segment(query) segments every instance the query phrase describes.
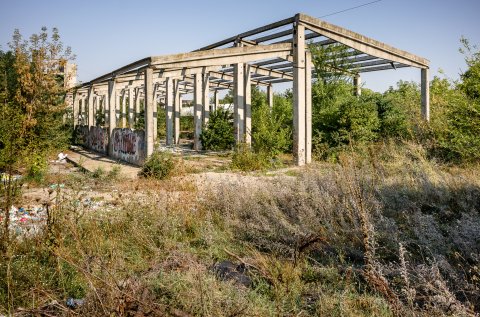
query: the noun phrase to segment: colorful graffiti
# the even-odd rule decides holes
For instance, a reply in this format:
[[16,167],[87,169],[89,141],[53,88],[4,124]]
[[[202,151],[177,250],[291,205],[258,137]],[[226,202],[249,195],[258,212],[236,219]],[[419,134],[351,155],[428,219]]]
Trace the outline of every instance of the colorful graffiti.
[[90,128],[88,140],[88,144],[87,146],[91,149],[98,152],[106,154],[107,153],[108,139],[108,133],[106,129],[100,127],[96,127],[94,126]]
[[121,128],[117,129],[114,129],[112,134],[113,150],[112,156],[119,159],[135,164],[143,164],[145,157],[145,150],[144,145],[145,135],[144,131],[140,130],[133,130],[126,128]]
[[119,152],[125,154],[135,155],[136,154],[137,136],[133,131],[114,130],[113,136],[114,135],[113,141],[114,151]]
[[112,157],[118,159],[137,165],[141,165],[144,163],[146,154],[145,145],[145,132],[142,130],[133,130],[126,128],[118,128],[113,130],[111,138],[112,146],[112,153],[108,153],[109,141],[108,129],[94,126],[89,129],[88,126],[80,125],[75,128],[75,137],[76,143],[94,151],[104,154],[108,154]]
[[86,146],[87,146],[88,138],[89,133],[88,126],[84,125],[78,125],[75,127],[74,140],[75,144]]

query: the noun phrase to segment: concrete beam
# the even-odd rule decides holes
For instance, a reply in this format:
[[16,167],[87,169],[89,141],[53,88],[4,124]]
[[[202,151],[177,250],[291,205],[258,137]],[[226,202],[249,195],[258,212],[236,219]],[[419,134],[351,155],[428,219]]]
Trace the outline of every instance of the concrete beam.
[[297,17],[300,23],[312,31],[352,48],[370,55],[404,64],[420,68],[427,68],[429,64],[428,60],[402,50],[393,47],[381,42],[372,39],[352,31],[303,14],[298,14]]
[[257,34],[271,30],[294,22],[294,18],[292,17],[283,20],[266,25],[246,32],[239,34],[222,41],[206,46],[198,50],[210,50],[230,43],[234,43],[236,39],[248,37]]
[[412,67],[408,65],[399,64],[397,63],[393,63],[393,65],[391,64],[383,66],[372,67],[360,69],[358,72],[359,73],[365,73],[369,72],[386,70],[390,70],[394,69],[395,70],[401,68]]
[[92,84],[106,80],[109,80],[115,77],[124,73],[138,68],[145,67],[149,65],[151,61],[151,57],[147,57],[129,64],[120,68],[117,69],[109,73],[98,77],[94,79],[87,83],[83,84],[83,86]]
[[[211,72],[210,73],[210,77],[213,78],[222,79],[233,82],[234,78],[235,77],[231,74],[227,72],[213,71]],[[263,86],[267,86],[267,84],[257,80],[252,80],[252,82],[256,85]]]
[[251,65],[251,70],[252,72],[260,75],[273,77],[278,78],[284,78],[293,81],[293,76],[289,74],[271,69],[259,66]]
[[292,46],[291,42],[282,44],[237,47],[204,51],[199,51],[188,53],[160,56],[152,57],[152,65],[165,69],[191,67],[214,66],[228,65],[240,62],[241,63],[251,62],[256,60],[287,56],[287,55],[291,54]]

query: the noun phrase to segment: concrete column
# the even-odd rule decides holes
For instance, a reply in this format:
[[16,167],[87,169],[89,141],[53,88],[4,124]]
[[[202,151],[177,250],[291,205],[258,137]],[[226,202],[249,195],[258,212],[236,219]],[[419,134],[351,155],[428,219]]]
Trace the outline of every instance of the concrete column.
[[306,107],[305,98],[306,94],[305,53],[305,27],[297,22],[294,28],[294,41],[293,58],[294,62],[293,69],[294,67],[293,76],[294,77],[293,84],[293,119],[294,131],[293,135],[294,137],[293,152],[297,166],[304,166],[306,159],[305,150],[305,137],[306,133],[305,128],[305,121]]
[[313,66],[311,53],[308,50],[305,54],[305,84],[306,90],[305,101],[306,107],[305,114],[306,116],[305,120],[306,156],[305,160],[307,165],[312,162],[312,70]]
[[127,126],[127,108],[126,103],[127,97],[126,95],[127,91],[128,90],[124,89],[122,95],[121,115],[121,127],[124,128]]
[[203,76],[202,91],[202,95],[203,113],[202,120],[203,126],[207,125],[209,120],[210,112],[210,105],[209,74],[207,73],[206,72]]
[[137,88],[136,90],[135,99],[135,122],[138,122],[139,116],[141,111],[140,107],[140,103],[141,99],[140,96],[141,92],[141,88]]
[[158,86],[161,84],[158,84],[154,86],[154,92],[153,96],[154,104],[153,122],[153,126],[154,132],[153,130],[154,143],[157,139],[158,135],[158,110],[159,106],[158,101]]
[[250,69],[251,65],[245,64],[244,68],[245,84],[245,94],[244,92],[245,100],[245,137],[244,139],[245,143],[250,145],[252,140],[251,133],[251,80]]
[[80,109],[79,111],[80,125],[84,125],[85,118],[85,114],[86,100],[85,96],[82,96]]
[[128,122],[129,128],[133,129],[134,127],[134,109],[135,111],[134,104],[134,89],[133,87],[129,87],[129,92],[128,97],[129,95],[128,102]]
[[173,78],[166,78],[166,90],[165,101],[166,123],[166,145],[170,145],[174,144],[174,126],[173,128],[174,122],[173,116],[174,108],[174,93]]
[[78,95],[79,94],[75,92],[73,95],[73,124],[74,130],[78,124],[78,115],[79,111],[80,103],[79,104],[80,99]]
[[122,95],[121,91],[117,91],[116,94],[116,112],[115,110],[116,115],[117,125],[120,125],[121,127],[121,103]]
[[202,148],[200,139],[200,135],[202,130],[202,111],[203,107],[202,102],[202,89],[203,79],[201,73],[194,74],[194,134],[194,150],[201,150]]
[[245,91],[244,78],[244,63],[239,63],[234,65],[234,89],[233,93],[234,109],[234,134],[236,143],[240,143],[244,141],[245,128],[244,111],[245,99],[244,95]]
[[95,100],[94,105],[95,103],[94,110],[94,126],[98,125],[97,124],[97,118],[100,105],[100,97],[99,95],[95,95]]
[[155,105],[154,98],[153,70],[154,69],[148,67],[144,72],[144,90],[145,120],[145,139],[146,157],[150,156],[154,150],[154,123],[153,119],[154,115],[154,109]]
[[358,74],[353,77],[354,91],[354,95],[356,96],[360,96],[361,94],[361,78],[360,74]]
[[429,80],[429,70],[430,69],[426,68],[425,69],[421,69],[421,112],[423,119],[427,121],[428,123],[430,120],[430,101]]
[[103,95],[102,99],[103,103],[103,108],[104,122],[104,126],[108,126],[109,125],[110,115],[110,108],[108,104],[108,93],[107,95]]
[[175,79],[174,84],[174,144],[179,144],[180,136],[180,127],[181,105],[181,98],[179,81]]
[[116,103],[118,99],[117,96],[115,79],[113,79],[109,81],[108,86],[108,99],[109,115],[108,130],[109,134],[108,150],[108,154],[111,155],[113,154],[113,131],[116,127],[116,110],[117,108]]
[[95,126],[94,115],[94,95],[93,86],[94,85],[90,86],[88,93],[88,124],[90,130],[90,127]]
[[268,104],[270,109],[273,109],[273,87],[274,86],[271,85],[267,86],[267,98]]
[[214,93],[214,111],[217,111],[219,106],[219,94],[218,90],[215,90]]

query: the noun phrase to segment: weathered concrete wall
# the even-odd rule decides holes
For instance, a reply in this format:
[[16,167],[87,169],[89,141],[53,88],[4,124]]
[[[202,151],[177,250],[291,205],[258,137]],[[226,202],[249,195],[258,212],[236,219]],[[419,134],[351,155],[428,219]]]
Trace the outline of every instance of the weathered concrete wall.
[[107,154],[108,140],[108,131],[103,128],[94,126],[89,128],[87,125],[80,125],[75,127],[75,143],[84,147],[103,154]]
[[89,130],[87,125],[77,125],[75,128],[75,138],[74,142],[79,145],[86,146],[88,146],[87,143],[88,142]]
[[87,141],[86,147],[90,149],[103,154],[107,154],[108,142],[108,133],[107,129],[99,127],[94,126],[90,128]]
[[118,128],[113,130],[112,136],[113,148],[113,152],[111,156],[118,159],[134,164],[138,165],[142,165],[144,163],[146,155],[145,140],[145,132],[142,130],[132,130],[128,128]]
[[[128,128],[115,128],[112,133],[112,152],[111,157],[130,163],[137,165],[142,165],[145,161],[146,154],[145,139],[145,132],[142,130],[132,130]],[[80,125],[75,128],[76,132],[75,143],[91,150],[107,155],[108,153],[108,129],[94,126],[89,129],[87,125]]]

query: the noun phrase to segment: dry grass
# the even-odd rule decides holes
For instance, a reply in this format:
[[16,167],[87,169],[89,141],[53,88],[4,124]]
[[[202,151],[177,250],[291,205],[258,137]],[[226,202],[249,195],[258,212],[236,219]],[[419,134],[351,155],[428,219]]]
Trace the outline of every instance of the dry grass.
[[[411,145],[384,144],[363,154],[345,153],[336,165],[320,163],[290,176],[274,176],[224,174],[220,177],[182,175],[163,181],[144,179],[126,182],[119,179],[93,179],[85,174],[59,175],[52,182],[66,184],[51,204],[51,217],[48,228],[39,236],[14,240],[10,248],[11,257],[0,264],[0,313],[14,313],[18,316],[30,316],[43,313],[52,316],[330,316],[469,316],[479,311],[480,180],[478,167],[459,168],[442,166],[428,160],[421,148]],[[243,266],[251,284],[247,286],[219,277],[211,267],[224,259]],[[65,302],[68,297],[85,298],[85,304],[74,310],[67,308]],[[86,198],[104,202],[95,208],[83,203]]]

